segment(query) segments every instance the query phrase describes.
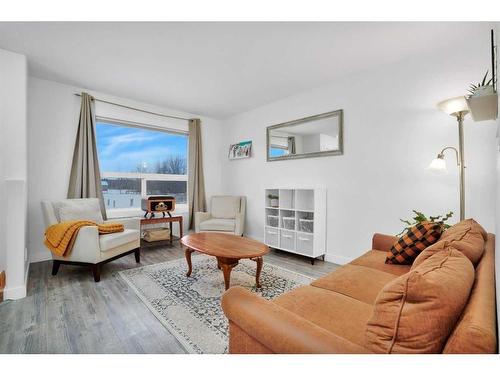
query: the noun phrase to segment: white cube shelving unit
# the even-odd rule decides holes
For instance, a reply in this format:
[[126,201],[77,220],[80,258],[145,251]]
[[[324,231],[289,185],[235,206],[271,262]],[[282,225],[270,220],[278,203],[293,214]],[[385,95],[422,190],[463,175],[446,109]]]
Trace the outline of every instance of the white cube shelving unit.
[[[323,260],[326,253],[326,189],[314,188],[270,188],[265,190],[265,231],[264,236],[266,244],[273,248],[302,255],[310,258],[313,265],[315,259],[321,256]],[[278,206],[272,207],[269,195],[278,196]]]

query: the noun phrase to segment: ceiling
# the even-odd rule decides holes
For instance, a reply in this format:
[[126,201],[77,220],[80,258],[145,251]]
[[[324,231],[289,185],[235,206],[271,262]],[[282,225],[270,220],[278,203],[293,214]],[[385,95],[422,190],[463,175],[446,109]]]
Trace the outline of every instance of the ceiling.
[[67,22],[13,23],[0,22],[0,48],[24,54],[28,57],[29,71],[33,76],[205,116],[225,118],[298,93],[326,85],[338,77],[457,45],[463,46],[463,42],[479,36],[483,37],[490,25],[483,23],[349,23],[333,22],[211,23],[184,22],[144,23],[111,23],[71,23]]

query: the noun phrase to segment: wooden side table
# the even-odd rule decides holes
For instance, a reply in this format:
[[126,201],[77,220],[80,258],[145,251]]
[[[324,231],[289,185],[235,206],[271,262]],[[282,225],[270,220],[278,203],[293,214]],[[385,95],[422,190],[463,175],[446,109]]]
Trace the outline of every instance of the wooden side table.
[[148,219],[144,218],[140,220],[141,227],[141,231],[143,225],[151,224],[168,223],[170,231],[170,240],[150,242],[150,243],[145,241],[141,239],[141,247],[150,247],[163,246],[169,243],[171,246],[173,243],[173,237],[172,230],[174,222],[178,222],[179,226],[179,241],[183,236],[183,215],[177,216],[172,216],[157,218],[150,218]]

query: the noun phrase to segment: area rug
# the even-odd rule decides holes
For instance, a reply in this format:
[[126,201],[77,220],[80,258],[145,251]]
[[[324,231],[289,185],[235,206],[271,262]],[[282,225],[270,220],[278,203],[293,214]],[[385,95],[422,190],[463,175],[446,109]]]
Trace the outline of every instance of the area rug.
[[[172,261],[123,271],[119,272],[126,282],[142,301],[167,329],[171,332],[189,353],[207,353],[218,354],[227,352],[228,344],[228,322],[222,310],[220,302],[224,289],[223,273],[217,268],[216,258],[201,255],[192,256],[193,270],[191,277],[186,277],[187,265],[185,259],[181,259]],[[311,278],[264,262],[260,278],[261,286],[260,290],[255,288],[255,280],[256,262],[249,260],[242,260],[231,272],[231,286],[237,285],[242,286],[267,299],[271,299],[297,287],[312,282]]]

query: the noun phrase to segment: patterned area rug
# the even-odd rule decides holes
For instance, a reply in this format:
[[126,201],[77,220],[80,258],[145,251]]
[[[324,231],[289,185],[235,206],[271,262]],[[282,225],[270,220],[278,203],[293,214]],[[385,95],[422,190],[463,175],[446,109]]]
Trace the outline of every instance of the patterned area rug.
[[[185,259],[181,259],[149,266],[122,271],[120,274],[161,323],[173,334],[189,353],[226,353],[228,344],[228,322],[223,313],[220,303],[221,297],[224,292],[224,284],[222,272],[217,267],[215,258],[201,255],[197,255],[192,258],[193,272],[190,278],[186,277],[187,265]],[[256,262],[249,260],[243,260],[231,271],[231,285],[243,286],[267,299],[272,299],[298,286],[309,284],[313,279],[266,263],[265,260],[260,280],[262,288],[256,291],[255,284]]]

